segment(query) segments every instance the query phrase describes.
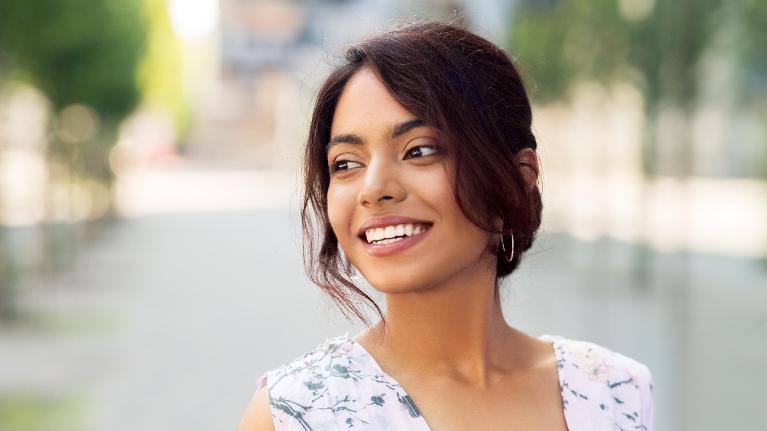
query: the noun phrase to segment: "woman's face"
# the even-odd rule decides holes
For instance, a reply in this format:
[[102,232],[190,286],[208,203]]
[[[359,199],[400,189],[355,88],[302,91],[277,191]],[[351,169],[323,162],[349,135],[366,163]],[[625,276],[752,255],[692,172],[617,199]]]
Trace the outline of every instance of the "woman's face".
[[341,95],[333,116],[327,162],[330,169],[330,180],[327,196],[329,220],[340,246],[347,258],[377,290],[387,293],[397,293],[427,289],[446,281],[482,262],[495,265],[495,257],[490,254],[488,246],[490,235],[471,222],[458,207],[453,191],[452,162],[441,152],[439,131],[424,124],[394,99],[373,69],[364,67],[351,77]]

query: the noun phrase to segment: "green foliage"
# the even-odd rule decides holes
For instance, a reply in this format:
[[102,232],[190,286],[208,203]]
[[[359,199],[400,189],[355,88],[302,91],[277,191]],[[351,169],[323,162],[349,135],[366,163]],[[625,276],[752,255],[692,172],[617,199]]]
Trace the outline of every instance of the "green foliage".
[[[521,0],[510,24],[508,47],[531,83],[533,99],[541,103],[568,99],[568,91],[575,82],[586,80],[608,86],[617,80],[633,83],[642,93],[647,121],[643,147],[644,171],[650,174],[666,174],[691,175],[695,169],[693,162],[694,142],[686,124],[670,140],[676,148],[664,150],[664,156],[659,152],[656,125],[662,107],[672,109],[689,119],[698,103],[707,70],[701,67],[703,59],[713,53],[728,69],[731,84],[719,94],[725,94],[733,101],[757,113],[767,112],[767,18],[767,4],[762,0]],[[664,165],[659,164],[659,157],[666,158]]]
[[91,136],[82,142],[66,143],[59,138],[56,121],[52,122],[52,139],[49,145],[49,155],[65,164],[75,176],[109,182],[113,176],[106,162],[108,151],[114,142],[117,126],[122,119],[135,109],[142,97],[137,78],[137,72],[145,51],[147,23],[145,19],[142,0],[3,0],[0,4],[0,53],[9,60],[5,68],[12,69],[26,80],[44,92],[50,101],[55,115],[71,104],[85,104],[97,112],[100,128]]
[[59,398],[50,397],[44,398],[21,394],[9,397],[5,396],[0,399],[0,429],[7,431],[43,431],[56,430],[60,431],[81,429],[84,424],[85,412],[85,399],[81,397]]
[[761,102],[763,110],[767,111],[764,101],[767,96],[767,3],[763,0],[744,0],[731,5],[736,15],[736,21],[741,24],[735,27],[737,34],[734,46],[736,61],[741,72],[740,83],[741,98],[748,102]]
[[184,98],[181,78],[182,74],[181,46],[171,28],[169,13],[165,0],[144,0],[146,14],[148,22],[147,51],[139,71],[139,82],[146,102],[150,105],[162,108],[172,116],[178,130],[185,130],[188,120],[188,113]]
[[639,71],[644,82],[644,93],[651,109],[662,99],[688,109],[696,102],[699,83],[697,70],[699,60],[717,33],[722,16],[723,0],[658,0],[652,13],[647,19],[631,25],[627,29],[630,37],[632,49],[631,63]]
[[643,90],[649,109],[653,109],[661,97],[675,104],[684,106],[694,102],[697,94],[696,66],[703,52],[717,32],[723,0],[658,0],[648,3],[654,5],[645,15],[632,16],[621,10],[621,3],[642,3],[637,1],[599,0],[564,0],[543,2],[527,0],[522,2],[511,24],[509,47],[537,84],[534,98],[543,101],[565,97],[572,82],[584,79],[594,80],[607,85],[617,79],[633,81]]
[[144,27],[140,0],[4,0],[0,5],[0,50],[6,51],[16,65],[32,83],[45,92],[57,110],[73,103],[88,104],[104,117],[121,118],[133,110],[141,96],[136,80],[136,71],[144,49]]
[[599,79],[607,81],[614,79],[624,65],[628,52],[628,40],[618,13],[615,0],[574,0],[572,1],[525,2],[517,9],[511,28],[509,46],[511,54],[520,62],[528,80],[532,80],[534,88],[533,96],[536,100],[545,101],[566,97],[571,83],[580,79]]

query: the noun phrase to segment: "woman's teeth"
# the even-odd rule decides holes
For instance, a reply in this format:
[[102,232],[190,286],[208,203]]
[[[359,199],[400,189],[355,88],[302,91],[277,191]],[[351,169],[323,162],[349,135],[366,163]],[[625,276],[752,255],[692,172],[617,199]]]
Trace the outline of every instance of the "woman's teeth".
[[398,225],[388,226],[379,228],[369,229],[365,231],[365,236],[368,243],[377,244],[387,244],[402,240],[404,236],[414,236],[424,232],[428,226],[421,224],[400,224]]

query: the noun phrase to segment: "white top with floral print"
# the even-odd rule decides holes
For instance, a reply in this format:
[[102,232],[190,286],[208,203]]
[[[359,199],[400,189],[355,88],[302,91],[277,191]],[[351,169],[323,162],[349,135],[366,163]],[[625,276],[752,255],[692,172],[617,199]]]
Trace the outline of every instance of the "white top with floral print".
[[[347,333],[341,336],[328,338],[313,350],[296,359],[264,373],[258,378],[257,389],[267,385],[271,410],[276,431],[320,431],[346,429],[420,431],[430,431],[428,424],[413,401],[398,382],[384,372],[371,355]],[[544,334],[539,339],[551,342],[556,355],[563,410],[569,431],[652,430],[653,415],[652,376],[647,366],[633,359],[591,342],[568,339],[561,336]]]

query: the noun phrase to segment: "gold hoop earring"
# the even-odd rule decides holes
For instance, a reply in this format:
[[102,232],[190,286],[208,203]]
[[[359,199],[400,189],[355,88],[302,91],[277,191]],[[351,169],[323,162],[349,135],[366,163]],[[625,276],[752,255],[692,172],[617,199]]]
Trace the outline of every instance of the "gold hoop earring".
[[509,256],[507,258],[506,253],[506,251],[503,236],[503,232],[501,235],[501,239],[500,243],[502,252],[503,252],[504,258],[507,262],[511,262],[513,260],[514,254],[514,240],[513,231],[510,235],[511,239],[511,252]]

